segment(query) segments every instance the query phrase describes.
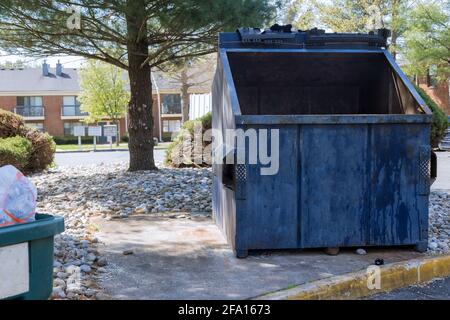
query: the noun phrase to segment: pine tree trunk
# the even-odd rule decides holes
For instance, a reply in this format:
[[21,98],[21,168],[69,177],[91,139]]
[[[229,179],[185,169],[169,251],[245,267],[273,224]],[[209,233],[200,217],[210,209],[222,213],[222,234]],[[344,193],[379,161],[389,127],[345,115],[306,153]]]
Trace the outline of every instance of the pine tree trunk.
[[189,121],[190,105],[190,100],[189,91],[188,93],[189,87],[186,85],[182,85],[181,92],[182,104],[183,122]]
[[189,117],[190,99],[188,91],[189,91],[189,86],[188,68],[186,65],[181,71],[180,77],[181,83],[181,88],[182,110],[182,118],[183,122],[189,121]]
[[128,51],[130,88],[131,97],[128,108],[129,121],[128,125],[129,137],[130,164],[129,171],[150,170],[156,170],[153,151],[154,144],[153,137],[152,98],[151,68],[148,63],[143,65],[148,55],[147,24],[145,10],[141,9],[146,7],[146,0],[127,0],[127,27],[129,40],[127,46]]

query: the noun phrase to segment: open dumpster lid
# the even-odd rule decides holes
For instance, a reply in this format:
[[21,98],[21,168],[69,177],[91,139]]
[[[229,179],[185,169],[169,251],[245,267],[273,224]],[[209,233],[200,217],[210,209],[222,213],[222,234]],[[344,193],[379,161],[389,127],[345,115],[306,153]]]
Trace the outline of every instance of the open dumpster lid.
[[292,25],[280,26],[276,24],[269,29],[250,28],[246,27],[240,28],[234,33],[220,33],[220,48],[246,48],[250,47],[259,48],[310,48],[317,48],[374,49],[387,48],[387,40],[391,33],[389,29],[380,29],[375,32],[371,32],[367,34],[357,33],[327,33],[323,30],[316,28],[304,31],[300,30],[292,30]]
[[[226,80],[236,93],[235,100],[238,106],[236,114],[271,115],[351,114],[432,115],[431,111],[420,96],[413,85],[387,50],[387,40],[391,32],[385,28],[367,34],[355,33],[328,33],[317,28],[305,31],[292,29],[291,25],[285,26],[274,25],[269,29],[262,30],[257,28],[240,28],[235,32],[221,33],[219,37],[220,58],[226,75]],[[276,101],[279,108],[267,110],[261,102]],[[279,95],[278,86],[290,94]],[[295,106],[295,101],[301,101],[301,106]],[[283,97],[288,97],[286,102],[283,107]],[[259,95],[258,101],[252,98]],[[293,92],[299,92],[298,97]],[[310,101],[308,107],[305,101]]]

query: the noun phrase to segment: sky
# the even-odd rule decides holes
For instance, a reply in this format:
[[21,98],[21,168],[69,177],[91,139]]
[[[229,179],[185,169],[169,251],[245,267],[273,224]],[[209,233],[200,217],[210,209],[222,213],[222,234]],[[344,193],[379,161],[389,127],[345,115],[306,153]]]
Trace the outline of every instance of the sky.
[[69,68],[79,68],[84,61],[84,58],[75,56],[66,56],[54,57],[56,56],[45,58],[47,59],[41,58],[28,58],[23,56],[19,56],[9,55],[0,52],[0,63],[5,63],[3,62],[9,61],[13,62],[18,60],[22,60],[27,62],[33,66],[40,66],[45,59],[52,68],[56,66],[58,59],[62,63],[64,67]]

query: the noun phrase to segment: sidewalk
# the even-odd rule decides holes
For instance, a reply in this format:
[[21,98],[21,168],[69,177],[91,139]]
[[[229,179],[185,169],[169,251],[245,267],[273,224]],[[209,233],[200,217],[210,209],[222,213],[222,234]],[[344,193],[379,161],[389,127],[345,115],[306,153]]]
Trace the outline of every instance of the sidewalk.
[[[387,264],[426,256],[409,248],[367,249],[368,255],[357,255],[353,249],[347,250],[336,256],[329,256],[321,251],[314,250],[296,251],[276,251],[260,253],[241,260],[236,258],[212,220],[207,218],[187,219],[167,218],[147,216],[136,216],[128,219],[107,221],[101,218],[92,220],[99,230],[96,236],[105,244],[99,246],[100,252],[106,256],[108,263],[106,271],[100,280],[100,285],[105,289],[105,293],[115,299],[250,299],[268,293],[312,282],[366,269],[370,265],[378,258],[383,258]],[[135,253],[130,255],[122,254],[127,250]]]

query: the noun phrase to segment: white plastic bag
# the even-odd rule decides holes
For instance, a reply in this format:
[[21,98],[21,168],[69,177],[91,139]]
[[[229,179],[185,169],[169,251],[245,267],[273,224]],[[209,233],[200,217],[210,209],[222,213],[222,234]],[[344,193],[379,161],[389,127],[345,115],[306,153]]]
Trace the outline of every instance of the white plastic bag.
[[37,195],[37,191],[35,187],[28,178],[27,178],[13,166],[8,165],[0,168],[0,227],[23,223],[31,222],[35,221],[35,215]]

